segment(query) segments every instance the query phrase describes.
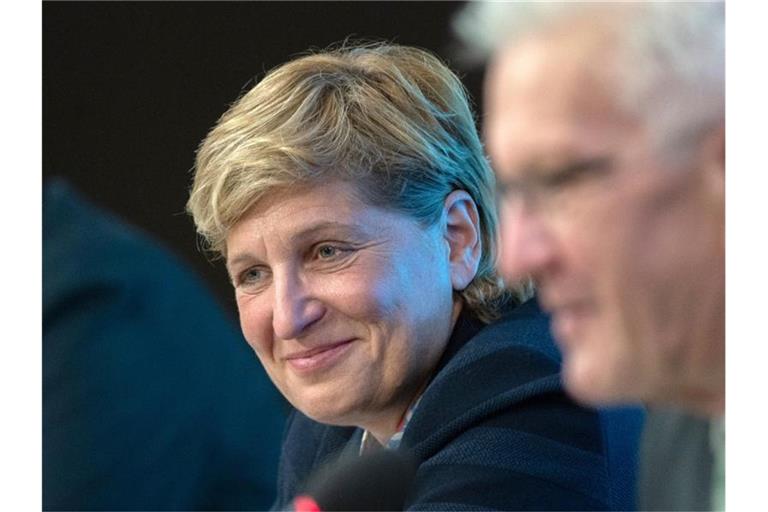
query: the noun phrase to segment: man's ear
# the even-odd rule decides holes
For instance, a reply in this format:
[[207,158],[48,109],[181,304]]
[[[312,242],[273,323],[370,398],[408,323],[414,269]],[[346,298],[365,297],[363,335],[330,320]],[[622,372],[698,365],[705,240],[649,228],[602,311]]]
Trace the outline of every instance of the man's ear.
[[705,138],[701,146],[700,157],[700,166],[705,174],[704,178],[706,181],[707,191],[712,199],[714,204],[721,208],[724,206],[725,198],[725,185],[726,181],[725,172],[725,126],[723,123],[709,132]]
[[449,257],[451,280],[454,291],[464,290],[474,278],[477,272],[482,252],[482,242],[480,233],[479,216],[475,202],[467,192],[462,190],[455,190],[448,195],[444,202],[443,216],[444,222],[444,236],[449,249]]

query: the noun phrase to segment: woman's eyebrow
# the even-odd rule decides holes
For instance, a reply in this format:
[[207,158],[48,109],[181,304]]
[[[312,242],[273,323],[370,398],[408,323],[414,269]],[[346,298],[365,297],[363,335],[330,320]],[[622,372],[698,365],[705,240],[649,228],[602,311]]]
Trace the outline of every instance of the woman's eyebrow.
[[[368,233],[360,224],[355,222],[351,223],[329,220],[319,220],[301,228],[299,231],[290,235],[289,239],[292,244],[299,244],[311,239],[320,237],[331,232],[336,236],[342,236],[357,239],[366,238]],[[235,268],[244,262],[251,262],[259,259],[246,249],[245,251],[236,254],[226,260],[225,265],[229,273]]]
[[331,220],[321,220],[303,227],[289,238],[292,243],[302,242],[308,239],[317,237],[329,232],[334,232],[332,234],[356,238],[365,237],[368,232],[357,222],[343,222]]
[[227,269],[231,275],[231,269],[237,266],[241,263],[245,261],[249,261],[254,259],[250,252],[242,252],[230,259],[226,259],[225,265]]

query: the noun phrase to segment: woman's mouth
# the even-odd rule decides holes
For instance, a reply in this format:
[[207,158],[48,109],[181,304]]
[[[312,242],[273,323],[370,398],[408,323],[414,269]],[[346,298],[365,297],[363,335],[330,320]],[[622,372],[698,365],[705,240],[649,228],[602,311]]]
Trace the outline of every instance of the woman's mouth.
[[293,369],[301,373],[312,372],[327,368],[338,362],[351,346],[354,339],[350,339],[344,341],[331,343],[319,346],[306,351],[296,352],[287,356],[284,358]]

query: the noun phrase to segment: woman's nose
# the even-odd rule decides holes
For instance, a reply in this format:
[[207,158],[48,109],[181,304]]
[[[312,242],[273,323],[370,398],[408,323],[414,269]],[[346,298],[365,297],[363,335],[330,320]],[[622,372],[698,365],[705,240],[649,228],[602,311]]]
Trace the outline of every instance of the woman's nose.
[[319,298],[313,296],[309,286],[299,275],[287,275],[275,276],[274,285],[274,298],[272,323],[275,337],[279,339],[291,339],[299,337],[313,324],[319,320],[325,314],[325,306]]

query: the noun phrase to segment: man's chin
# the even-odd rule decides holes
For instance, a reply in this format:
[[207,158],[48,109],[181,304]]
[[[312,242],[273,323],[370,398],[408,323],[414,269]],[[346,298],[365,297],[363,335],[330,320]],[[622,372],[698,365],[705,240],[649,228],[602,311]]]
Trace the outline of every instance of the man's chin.
[[622,383],[616,379],[612,379],[606,371],[607,361],[602,361],[598,358],[595,363],[588,363],[584,361],[579,361],[574,355],[565,357],[563,365],[563,380],[564,386],[569,395],[581,404],[594,407],[598,407],[625,404],[630,401],[623,389]]

